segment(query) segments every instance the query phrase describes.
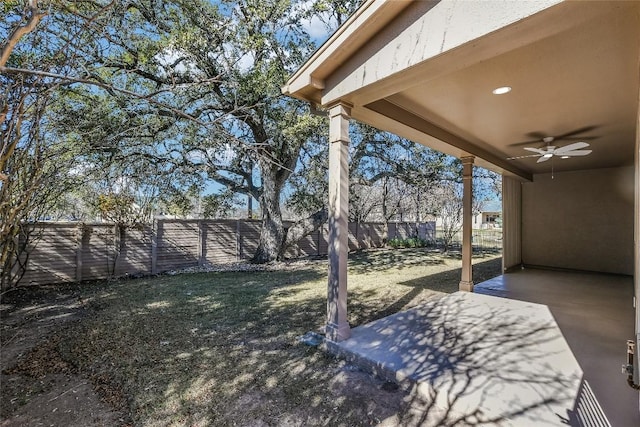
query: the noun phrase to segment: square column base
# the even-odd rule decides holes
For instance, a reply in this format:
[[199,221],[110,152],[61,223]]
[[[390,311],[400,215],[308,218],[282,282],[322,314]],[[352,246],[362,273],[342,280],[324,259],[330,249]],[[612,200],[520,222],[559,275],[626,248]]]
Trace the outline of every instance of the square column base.
[[328,322],[325,328],[326,339],[332,341],[337,342],[342,341],[348,339],[351,335],[350,331],[350,327],[348,323],[337,324]]
[[474,287],[474,283],[472,281],[470,282],[464,281],[460,281],[459,284],[459,290],[462,291],[473,292]]

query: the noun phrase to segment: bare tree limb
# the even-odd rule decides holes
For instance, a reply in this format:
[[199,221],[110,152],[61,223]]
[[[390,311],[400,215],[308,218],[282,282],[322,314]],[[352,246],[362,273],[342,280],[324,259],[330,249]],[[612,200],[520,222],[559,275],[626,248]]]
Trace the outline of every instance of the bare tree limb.
[[137,99],[144,100],[154,105],[164,108],[177,116],[187,119],[202,126],[206,126],[210,125],[187,113],[153,98],[159,92],[155,92],[151,94],[139,94],[135,92],[98,81],[77,77],[67,76],[59,74],[42,71],[0,66],[0,72],[7,73],[18,73],[58,79],[65,81],[90,85],[117,92]]
[[324,208],[301,220],[292,225],[288,230],[279,256],[282,257],[288,248],[302,239],[302,238],[316,230],[326,222],[328,218],[328,212],[326,208]]
[[25,25],[16,27],[9,36],[0,49],[0,67],[4,67],[7,62],[10,55],[21,38],[27,34],[33,31],[38,24],[47,14],[43,12],[38,11],[38,0],[29,0],[27,9],[30,14],[28,19]]

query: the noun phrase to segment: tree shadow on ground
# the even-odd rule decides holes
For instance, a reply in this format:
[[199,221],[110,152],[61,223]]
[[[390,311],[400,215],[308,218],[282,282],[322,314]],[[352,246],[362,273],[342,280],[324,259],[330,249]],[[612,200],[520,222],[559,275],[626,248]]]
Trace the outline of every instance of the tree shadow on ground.
[[[326,269],[322,266],[293,271],[201,273],[121,281],[81,294],[88,313],[80,322],[75,322],[51,334],[57,356],[68,363],[108,400],[116,398],[128,413],[133,424],[178,425],[372,425],[403,412],[405,392],[388,386],[384,380],[368,376],[319,350],[299,343],[296,338],[311,330],[322,330],[326,316]],[[354,292],[350,298],[350,313],[356,313],[355,325],[401,310],[414,292],[421,290],[454,291],[459,279],[459,271],[454,270],[401,283],[413,289],[401,298],[376,298],[376,291],[363,289]],[[393,264],[393,259],[387,256],[387,265]]]
[[361,365],[382,376],[399,382],[411,390],[405,406],[398,416],[398,424],[410,426],[500,425],[504,421],[518,419],[518,425],[549,425],[564,424],[575,425],[569,415],[575,411],[582,380],[582,372],[548,309],[544,306],[467,293],[456,293],[362,326],[354,337],[337,347],[344,357],[356,359]]
[[[354,252],[349,254],[349,270],[355,273],[359,274],[377,271],[384,271],[393,268],[400,269],[412,267],[420,265],[435,265],[444,264],[443,255],[438,251],[425,248],[409,248],[405,249],[364,251]],[[456,257],[453,253],[446,257]]]
[[83,320],[51,333],[49,352],[36,351],[27,355],[27,362],[19,365],[13,375],[29,375],[27,367],[53,356],[70,365],[107,400],[130,414],[122,423],[169,425],[372,425],[398,411],[405,392],[382,389],[385,382],[350,367],[319,350],[299,343],[298,336],[321,327],[325,320],[326,295],[317,288],[326,289],[326,271],[313,268],[298,271],[194,274],[124,281],[98,291],[88,299],[88,314]]
[[[349,271],[358,274],[380,271],[385,271],[391,269],[404,269],[418,266],[439,265],[443,265],[446,260],[461,260],[461,252],[453,250],[443,253],[439,249],[431,248],[404,248],[402,249],[391,249],[360,251],[354,252],[349,254]],[[485,249],[477,248],[474,252],[474,258],[489,256],[494,257],[502,252],[498,249]]]
[[[376,290],[350,290],[348,304],[350,316],[350,322],[354,325],[361,325],[390,315],[417,304],[442,295],[458,291],[461,274],[461,267],[448,270],[398,283],[410,287],[409,291],[394,301],[384,306],[372,305],[371,300],[378,295]],[[476,283],[490,279],[501,274],[502,264],[502,258],[496,258],[482,262],[478,262],[473,265],[473,276]]]

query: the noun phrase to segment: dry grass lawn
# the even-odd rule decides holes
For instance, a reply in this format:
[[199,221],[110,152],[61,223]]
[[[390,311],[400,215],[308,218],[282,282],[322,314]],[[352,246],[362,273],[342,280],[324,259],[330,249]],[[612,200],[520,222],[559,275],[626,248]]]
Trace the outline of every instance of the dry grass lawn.
[[[61,324],[12,361],[3,360],[2,416],[11,426],[11,419],[28,419],[29,414],[24,413],[30,399],[49,390],[36,379],[59,374],[76,375],[92,386],[99,396],[121,414],[118,423],[144,426],[285,425],[374,425],[386,419],[402,419],[404,396],[403,392],[297,341],[297,337],[309,331],[321,331],[326,309],[326,260],[275,265],[270,271],[201,273],[181,274],[67,287],[65,292],[78,301],[84,313],[79,319]],[[359,325],[413,306],[431,298],[458,290],[460,257],[417,249],[363,252],[351,255],[349,267],[349,320],[352,325]],[[500,274],[499,255],[486,255],[475,259],[474,280],[478,282]],[[3,302],[3,317],[8,318],[21,312],[29,301],[11,303],[11,294]],[[29,323],[9,322],[15,329],[3,326],[3,337],[12,337]],[[50,288],[33,291],[31,296],[44,304]],[[32,375],[37,366],[51,366],[50,370]],[[10,380],[22,386],[6,386]],[[91,425],[94,421],[86,419],[83,425]],[[45,364],[47,358],[57,362]]]

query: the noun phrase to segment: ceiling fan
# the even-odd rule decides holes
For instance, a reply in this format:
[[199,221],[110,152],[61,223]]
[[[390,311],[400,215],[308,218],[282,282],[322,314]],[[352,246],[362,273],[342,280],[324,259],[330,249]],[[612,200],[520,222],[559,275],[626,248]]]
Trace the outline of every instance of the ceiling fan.
[[589,147],[588,143],[582,141],[574,143],[561,147],[553,145],[554,137],[546,137],[542,140],[547,144],[544,148],[524,147],[525,150],[532,152],[537,154],[512,157],[508,158],[509,160],[532,157],[539,157],[537,163],[545,162],[555,156],[565,159],[570,157],[579,156],[585,156],[591,153],[593,150],[584,150],[583,148]]
[[[532,157],[539,157],[537,163],[545,162],[554,157],[559,157],[563,159],[576,156],[586,156],[593,151],[583,149],[590,145],[583,141],[597,138],[594,136],[576,136],[576,135],[590,131],[598,127],[596,126],[588,126],[571,131],[555,137],[551,136],[546,136],[538,132],[533,132],[526,135],[536,139],[530,141],[526,141],[513,144],[511,146],[529,145],[540,142],[545,144],[542,148],[528,147],[524,147],[525,150],[535,153],[530,155],[512,157],[508,158],[509,160]],[[553,143],[561,140],[578,140],[580,141],[561,147]]]

